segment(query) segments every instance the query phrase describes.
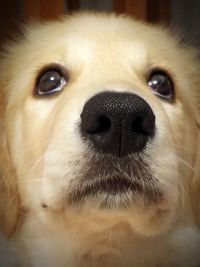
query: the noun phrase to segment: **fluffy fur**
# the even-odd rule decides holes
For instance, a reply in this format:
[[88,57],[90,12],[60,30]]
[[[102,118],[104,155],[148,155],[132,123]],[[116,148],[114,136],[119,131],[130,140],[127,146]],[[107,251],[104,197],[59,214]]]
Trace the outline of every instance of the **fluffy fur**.
[[[4,255],[5,247],[11,247],[20,261],[20,266],[33,267],[47,266],[52,267],[157,267],[194,267],[200,265],[200,150],[200,84],[198,55],[194,50],[185,45],[180,44],[179,40],[165,29],[140,23],[128,17],[104,14],[87,14],[83,13],[65,17],[59,21],[33,25],[25,28],[23,37],[7,45],[1,59],[0,82],[0,230],[7,240],[0,253]],[[150,105],[156,117],[156,125],[157,133],[151,144],[146,148],[146,160],[150,166],[154,177],[161,192],[161,197],[155,202],[145,202],[145,194],[138,196],[125,207],[120,206],[116,196],[113,206],[101,208],[101,196],[86,199],[80,207],[67,202],[71,187],[76,188],[82,175],[94,160],[95,153],[81,137],[79,129],[80,115],[87,100],[96,94],[106,90],[120,92],[132,92],[144,98]],[[57,63],[65,67],[68,73],[69,80],[62,93],[51,97],[34,97],[35,84],[38,74],[44,66]],[[171,76],[174,82],[176,98],[174,102],[162,101],[148,88],[146,79],[148,71],[154,68],[165,69]],[[118,174],[126,175],[126,171],[114,161],[113,166]],[[134,158],[130,158],[129,164],[134,166]],[[13,266],[8,262],[7,266]]]

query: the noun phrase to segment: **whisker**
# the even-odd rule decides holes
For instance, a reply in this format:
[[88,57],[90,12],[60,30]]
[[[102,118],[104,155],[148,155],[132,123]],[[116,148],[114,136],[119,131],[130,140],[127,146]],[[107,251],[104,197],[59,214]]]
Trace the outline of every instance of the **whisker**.
[[200,151],[200,148],[196,147],[195,146],[195,150],[192,148],[187,146],[177,145],[179,144],[175,144],[173,145],[177,148],[184,149],[184,150],[193,154],[196,155],[197,151]]
[[185,166],[189,168],[196,176],[197,174],[195,171],[194,167],[185,160],[176,154],[174,153],[169,153],[176,157],[176,159],[180,162]]

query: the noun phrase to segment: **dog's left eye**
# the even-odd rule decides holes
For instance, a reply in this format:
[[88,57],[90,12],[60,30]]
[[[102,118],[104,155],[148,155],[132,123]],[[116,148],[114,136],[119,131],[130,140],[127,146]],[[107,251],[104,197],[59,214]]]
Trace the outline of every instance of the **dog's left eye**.
[[61,91],[62,91],[65,86],[67,81],[62,73],[59,69],[49,69],[45,71],[40,75],[36,85],[36,95],[47,95],[57,93]]
[[170,77],[165,73],[161,71],[153,71],[150,76],[148,80],[148,86],[153,90],[154,94],[155,94],[164,99],[168,100],[172,100],[174,97],[174,90],[172,81]]

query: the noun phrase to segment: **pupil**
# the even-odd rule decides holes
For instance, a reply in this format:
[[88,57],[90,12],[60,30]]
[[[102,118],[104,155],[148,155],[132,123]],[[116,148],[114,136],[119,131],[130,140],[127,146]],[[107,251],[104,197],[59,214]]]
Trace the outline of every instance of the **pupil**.
[[42,91],[46,92],[51,91],[55,89],[60,86],[61,82],[61,78],[59,74],[58,73],[54,73],[50,72],[51,73],[47,73],[46,78],[45,76],[42,82],[42,86],[41,87]]
[[173,82],[168,74],[162,71],[157,70],[152,72],[151,75],[148,80],[148,87],[151,88],[155,95],[168,100],[174,99],[174,93]]
[[152,85],[153,89],[159,93],[160,94],[165,95],[169,95],[170,93],[170,84],[168,80],[165,76],[157,75],[156,75],[152,81]]

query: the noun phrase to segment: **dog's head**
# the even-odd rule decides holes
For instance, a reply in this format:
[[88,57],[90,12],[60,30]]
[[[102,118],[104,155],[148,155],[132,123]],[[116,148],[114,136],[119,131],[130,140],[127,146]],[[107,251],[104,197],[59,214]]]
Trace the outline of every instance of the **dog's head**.
[[99,213],[109,210],[108,214],[125,214],[132,222],[136,231],[146,234],[159,233],[168,229],[181,218],[193,217],[199,211],[192,212],[193,202],[197,201],[200,171],[198,167],[199,155],[199,102],[200,98],[199,85],[199,65],[194,51],[181,45],[168,33],[163,29],[140,23],[126,17],[110,15],[94,15],[82,14],[62,19],[57,22],[36,25],[27,28],[22,39],[8,46],[2,60],[1,69],[1,159],[0,167],[3,198],[1,227],[6,231],[12,230],[20,213],[20,207],[28,212],[34,210],[46,214],[42,218],[48,222],[48,214],[58,210],[83,211],[92,210]]

